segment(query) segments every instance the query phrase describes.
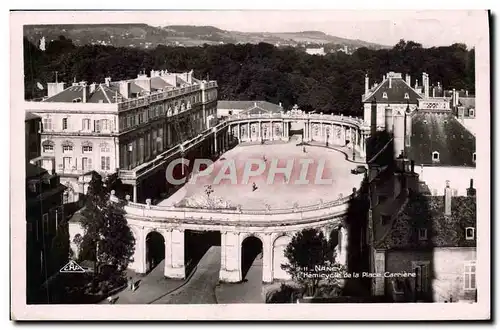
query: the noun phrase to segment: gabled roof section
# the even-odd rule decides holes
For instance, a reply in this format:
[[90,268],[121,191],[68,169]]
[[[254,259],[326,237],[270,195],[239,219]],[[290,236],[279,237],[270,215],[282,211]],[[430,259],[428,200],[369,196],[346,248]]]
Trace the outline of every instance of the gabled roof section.
[[30,112],[26,112],[25,115],[25,121],[33,120],[37,119],[41,119],[41,117],[37,115]]
[[217,108],[220,109],[236,110],[240,110],[244,113],[248,114],[267,113],[278,113],[284,110],[283,108],[273,103],[265,101],[218,101]]
[[[451,215],[447,217],[444,213],[444,196],[426,196],[417,193],[411,195],[403,209],[394,219],[388,232],[383,238],[376,243],[376,248],[389,249],[411,249],[439,247],[472,247],[476,246],[476,239],[467,240],[465,236],[467,226],[468,227],[476,228],[476,196],[467,197],[461,196],[451,197]],[[425,229],[427,233],[427,239],[419,239],[418,232],[421,229]]]
[[[422,111],[419,111],[412,116],[412,127],[410,145],[407,149],[409,159],[414,160],[416,165],[456,166],[466,166],[475,167],[473,156],[476,150],[476,143],[474,135],[458,122],[453,115],[435,113]],[[432,155],[436,150],[439,154],[439,161],[433,160]]]
[[[406,83],[404,79],[392,77],[391,85],[389,82],[389,78],[385,79],[382,83],[377,86],[374,91],[369,94],[362,102],[372,102],[375,98],[378,103],[397,103],[399,104],[404,103],[417,104],[418,100],[422,98],[413,88]],[[387,98],[383,98],[385,92],[387,94]],[[406,93],[408,94],[408,98],[404,98]]]
[[95,90],[87,101],[87,103],[116,103],[116,98],[115,100],[116,92],[109,87],[105,85],[98,85]]
[[79,85],[77,86],[70,86],[61,92],[46,99],[42,102],[74,102],[72,101],[79,98],[82,99],[83,97],[83,91],[85,87]]
[[151,89],[158,90],[164,89],[170,87],[172,87],[172,85],[171,85],[165,81],[162,77],[154,77],[152,78],[151,79]]

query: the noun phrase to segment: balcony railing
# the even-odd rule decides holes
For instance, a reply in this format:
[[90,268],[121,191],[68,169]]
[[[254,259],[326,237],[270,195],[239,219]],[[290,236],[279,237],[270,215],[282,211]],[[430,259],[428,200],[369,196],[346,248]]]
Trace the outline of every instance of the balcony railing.
[[343,122],[354,125],[359,126],[365,125],[365,121],[360,118],[348,116],[328,114],[320,114],[298,113],[297,114],[291,113],[272,113],[268,114],[237,114],[226,117],[226,121],[233,121],[249,119],[296,119],[315,120],[328,121]]

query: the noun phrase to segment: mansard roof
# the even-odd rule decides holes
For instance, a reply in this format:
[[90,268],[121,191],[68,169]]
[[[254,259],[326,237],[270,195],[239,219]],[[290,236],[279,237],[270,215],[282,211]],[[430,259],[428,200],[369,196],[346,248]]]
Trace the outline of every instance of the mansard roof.
[[218,101],[217,105],[218,109],[239,110],[242,110],[242,113],[260,113],[264,112],[277,113],[283,111],[282,107],[276,104],[270,102],[264,101],[228,101],[224,100],[222,101]]
[[[404,79],[397,77],[391,77],[391,83],[389,83],[389,78],[387,78],[363,99],[363,103],[371,102],[375,100],[379,103],[399,104],[404,103],[417,104],[418,100],[422,98],[412,87],[408,85]],[[384,98],[384,94],[385,92],[388,98]],[[406,93],[408,94],[408,98],[404,98]]]

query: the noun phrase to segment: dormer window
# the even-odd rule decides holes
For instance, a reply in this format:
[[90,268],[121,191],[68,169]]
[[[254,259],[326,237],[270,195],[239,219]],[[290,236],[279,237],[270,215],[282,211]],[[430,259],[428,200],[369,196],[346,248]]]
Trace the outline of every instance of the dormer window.
[[476,160],[476,153],[474,152],[472,156],[473,161],[475,164]]
[[418,238],[420,241],[424,241],[427,240],[427,229],[425,228],[419,228],[418,231]]
[[474,117],[475,113],[474,109],[470,109],[469,112],[469,117]]
[[435,151],[432,154],[432,161],[437,162],[441,159],[440,158],[439,152]]
[[465,230],[465,236],[466,240],[473,240],[475,237],[475,228],[473,227],[466,227]]
[[384,92],[382,97],[385,99],[389,98],[388,97],[386,92]]
[[72,100],[73,103],[78,103],[82,102],[82,99],[79,97]]
[[427,120],[423,120],[423,123],[426,124],[427,124]]
[[404,96],[405,99],[409,99],[409,94],[407,93],[405,93]]

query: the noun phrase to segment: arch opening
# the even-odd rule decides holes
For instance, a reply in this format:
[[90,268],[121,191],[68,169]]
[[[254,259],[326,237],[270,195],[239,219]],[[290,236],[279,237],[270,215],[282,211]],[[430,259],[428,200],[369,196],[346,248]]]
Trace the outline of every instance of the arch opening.
[[165,241],[163,236],[159,233],[155,231],[151,231],[146,237],[146,273],[150,272],[162,262],[165,258]]
[[251,271],[252,278],[254,277],[253,275],[258,273],[260,274],[259,278],[262,279],[262,268],[263,246],[262,241],[258,238],[254,236],[249,236],[243,240],[241,248],[241,261],[242,281],[248,281],[247,274],[249,278],[250,276],[249,272]]
[[220,263],[221,255],[220,247],[221,243],[221,235],[220,231],[205,231],[185,230],[184,234],[185,236],[184,252],[186,276],[189,276],[196,266],[197,266],[202,262],[206,267],[209,263],[211,268],[217,267],[220,271],[220,265],[209,262],[212,260],[218,260]]
[[290,275],[286,271],[281,268],[281,265],[288,263],[288,259],[285,256],[285,251],[287,247],[291,240],[289,236],[284,235],[279,237],[274,241],[273,248],[273,279],[278,280],[286,280],[290,278]]

